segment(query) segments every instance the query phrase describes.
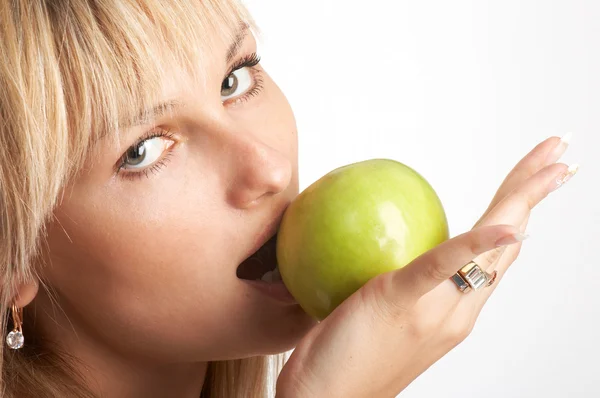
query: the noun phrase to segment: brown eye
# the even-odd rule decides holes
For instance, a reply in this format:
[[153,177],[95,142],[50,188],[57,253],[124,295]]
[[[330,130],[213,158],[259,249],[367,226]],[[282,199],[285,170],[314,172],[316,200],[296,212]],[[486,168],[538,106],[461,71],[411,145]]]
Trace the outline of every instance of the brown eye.
[[240,96],[244,94],[250,89],[252,88],[253,79],[249,67],[244,67],[240,69],[233,72],[222,82],[221,91],[221,99],[223,102],[229,99]]

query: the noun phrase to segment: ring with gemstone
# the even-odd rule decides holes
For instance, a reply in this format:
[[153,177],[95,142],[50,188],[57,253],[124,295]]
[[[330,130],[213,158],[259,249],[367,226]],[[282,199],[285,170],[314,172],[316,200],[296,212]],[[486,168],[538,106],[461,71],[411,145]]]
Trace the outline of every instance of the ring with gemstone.
[[492,285],[495,281],[497,276],[497,271],[493,271],[491,274],[481,269],[479,265],[472,261],[471,261],[455,274],[451,278],[461,292],[466,293],[472,290],[476,291]]

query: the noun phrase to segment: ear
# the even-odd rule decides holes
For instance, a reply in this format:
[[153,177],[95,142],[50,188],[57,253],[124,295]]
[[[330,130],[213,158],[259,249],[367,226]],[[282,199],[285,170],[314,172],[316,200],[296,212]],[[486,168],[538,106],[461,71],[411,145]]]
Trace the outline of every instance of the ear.
[[39,289],[39,282],[37,278],[34,278],[32,281],[19,285],[16,296],[15,295],[14,303],[18,308],[22,308],[30,304],[33,300],[37,294]]

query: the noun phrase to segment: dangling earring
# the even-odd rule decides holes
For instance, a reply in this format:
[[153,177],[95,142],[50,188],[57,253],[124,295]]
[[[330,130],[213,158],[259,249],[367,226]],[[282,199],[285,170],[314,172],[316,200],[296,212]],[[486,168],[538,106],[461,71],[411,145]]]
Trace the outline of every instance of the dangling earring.
[[12,306],[12,314],[14,329],[7,335],[6,340],[7,345],[12,349],[19,349],[23,347],[24,343],[24,337],[22,331],[23,308],[18,308],[14,303]]

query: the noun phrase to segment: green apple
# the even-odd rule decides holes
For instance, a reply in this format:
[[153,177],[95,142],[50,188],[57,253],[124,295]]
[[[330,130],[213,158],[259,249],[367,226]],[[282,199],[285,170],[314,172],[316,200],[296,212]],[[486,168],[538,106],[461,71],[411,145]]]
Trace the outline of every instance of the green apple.
[[449,233],[447,219],[439,197],[427,181],[413,169],[397,161],[385,159],[373,159],[344,166],[330,172],[303,191],[287,208],[278,232],[276,252],[280,274],[289,291],[308,314],[318,319],[324,319],[342,302],[372,278],[380,274],[404,267],[417,257],[448,239]]

